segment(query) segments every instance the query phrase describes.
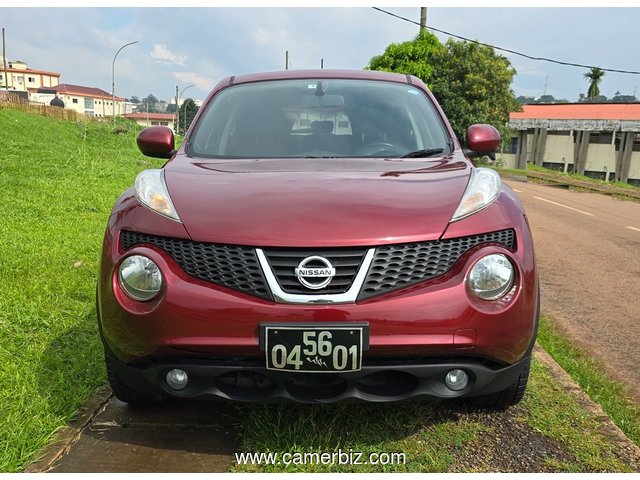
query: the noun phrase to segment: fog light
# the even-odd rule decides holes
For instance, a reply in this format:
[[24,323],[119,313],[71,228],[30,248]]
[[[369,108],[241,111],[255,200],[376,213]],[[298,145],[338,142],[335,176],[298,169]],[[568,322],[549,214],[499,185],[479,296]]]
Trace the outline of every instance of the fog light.
[[481,258],[475,263],[470,272],[467,280],[470,288],[475,295],[484,300],[497,300],[509,291],[513,285],[514,277],[514,267],[506,256],[502,254],[491,254]]
[[188,376],[186,372],[180,369],[172,369],[167,373],[166,378],[166,382],[172,389],[176,390],[180,390],[184,389],[187,385],[188,381]]
[[448,388],[452,390],[457,391],[464,389],[468,383],[468,375],[463,370],[459,369],[454,369],[449,371],[445,377],[445,383]]
[[135,300],[144,301],[150,300],[157,296],[162,286],[163,280],[162,275],[158,267],[153,261],[146,257],[141,255],[133,255],[126,258],[121,264],[119,268],[119,278],[120,284],[127,295]]

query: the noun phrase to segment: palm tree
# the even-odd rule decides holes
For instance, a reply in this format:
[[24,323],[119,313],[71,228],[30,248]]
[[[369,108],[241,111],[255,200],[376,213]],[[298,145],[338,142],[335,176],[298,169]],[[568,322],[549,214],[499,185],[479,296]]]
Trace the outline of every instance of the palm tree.
[[599,84],[606,73],[598,67],[593,67],[589,72],[584,74],[585,78],[590,81],[590,83],[587,95],[588,98],[591,99],[598,97],[600,95]]

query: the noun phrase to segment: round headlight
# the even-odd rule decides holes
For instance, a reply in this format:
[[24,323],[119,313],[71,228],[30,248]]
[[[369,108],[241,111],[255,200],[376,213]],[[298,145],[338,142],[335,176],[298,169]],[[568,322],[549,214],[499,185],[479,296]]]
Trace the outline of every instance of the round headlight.
[[162,275],[157,265],[147,257],[139,255],[133,255],[126,258],[121,264],[119,270],[119,278],[120,284],[127,295],[135,300],[142,301],[147,301],[153,299],[160,291],[163,282]]
[[486,300],[497,300],[509,291],[513,285],[514,277],[514,267],[506,256],[502,254],[490,254],[477,261],[472,268],[468,277],[468,283],[472,292],[480,298]]

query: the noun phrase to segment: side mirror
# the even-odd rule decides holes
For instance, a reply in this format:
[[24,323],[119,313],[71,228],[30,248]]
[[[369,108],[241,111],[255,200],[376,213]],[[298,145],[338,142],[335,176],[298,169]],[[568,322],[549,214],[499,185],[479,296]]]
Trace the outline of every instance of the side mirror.
[[174,134],[170,128],[161,126],[154,126],[143,129],[137,136],[137,144],[140,151],[146,156],[157,158],[163,158],[167,159],[172,157],[176,153],[175,148]]
[[475,157],[488,156],[493,160],[495,160],[495,153],[501,145],[501,137],[498,131],[493,126],[485,124],[477,124],[469,127],[467,132],[466,143],[467,147],[463,152],[469,157]]

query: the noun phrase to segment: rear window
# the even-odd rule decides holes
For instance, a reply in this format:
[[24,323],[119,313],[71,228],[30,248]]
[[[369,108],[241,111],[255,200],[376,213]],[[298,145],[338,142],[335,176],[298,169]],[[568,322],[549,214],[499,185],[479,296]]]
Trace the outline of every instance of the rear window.
[[188,149],[189,155],[218,158],[392,157],[400,156],[417,150],[442,148],[444,152],[448,151],[449,137],[440,117],[428,97],[421,91],[410,85],[379,81],[331,79],[305,80],[280,80],[236,85],[221,91],[200,118]]

